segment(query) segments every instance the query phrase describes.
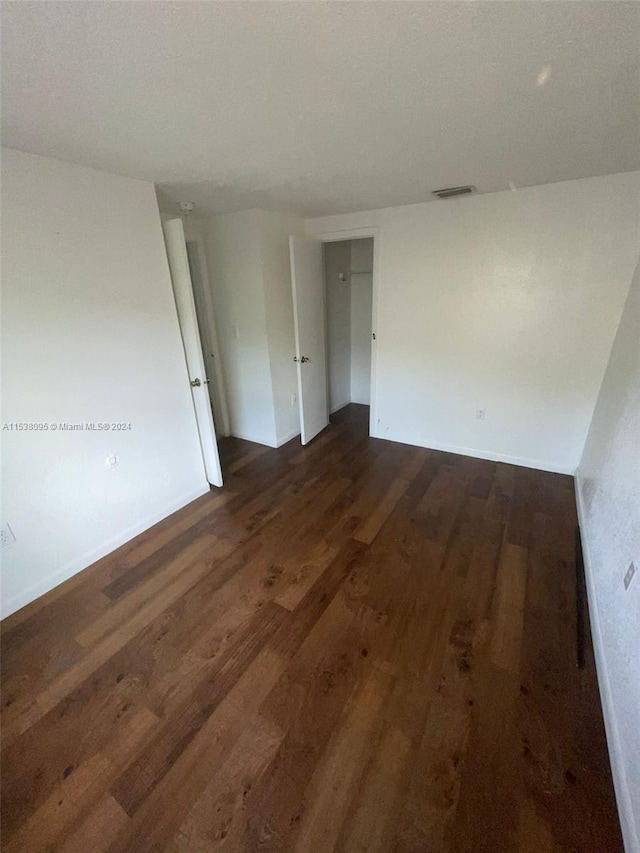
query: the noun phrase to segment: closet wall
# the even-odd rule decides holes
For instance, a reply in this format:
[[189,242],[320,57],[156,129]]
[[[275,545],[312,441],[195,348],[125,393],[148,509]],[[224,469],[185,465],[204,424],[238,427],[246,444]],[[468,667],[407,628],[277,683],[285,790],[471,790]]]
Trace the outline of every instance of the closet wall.
[[372,302],[373,238],[351,241],[351,273],[350,277],[351,305],[351,345],[350,392],[351,402],[370,405],[370,397],[372,312]]
[[351,402],[370,404],[371,331],[372,315],[372,281],[373,239],[350,240],[325,244],[325,275],[327,310],[328,383],[329,389],[330,412],[334,412]]

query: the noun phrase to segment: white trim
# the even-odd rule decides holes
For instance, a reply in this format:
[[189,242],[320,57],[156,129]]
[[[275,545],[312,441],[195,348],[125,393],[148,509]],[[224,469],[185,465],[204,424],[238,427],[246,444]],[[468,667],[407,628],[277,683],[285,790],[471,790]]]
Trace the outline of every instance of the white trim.
[[369,435],[374,437],[375,431],[377,404],[377,371],[378,349],[377,345],[378,335],[377,330],[379,291],[378,283],[379,277],[379,236],[380,230],[378,226],[367,226],[365,227],[313,234],[313,239],[319,240],[323,243],[344,241],[367,238],[373,238],[372,304],[372,327],[370,382],[370,404]]
[[276,439],[276,443],[268,443],[260,439],[260,441],[248,434],[242,433],[238,431],[233,431],[230,436],[236,438],[256,444],[266,447],[278,448],[301,434],[300,429],[297,427],[284,436]]
[[398,438],[388,434],[382,435],[372,435],[372,437],[417,447],[422,447],[433,450],[453,453],[459,455],[505,463],[528,468],[573,476],[575,472],[575,466],[566,466],[542,460],[508,455],[491,451],[441,443],[424,444]]
[[206,483],[197,489],[166,505],[163,509],[122,531],[109,539],[97,548],[80,556],[62,568],[18,594],[7,600],[1,601],[0,616],[3,619],[50,591],[62,583],[90,566],[98,560],[106,556],[138,535],[194,500],[210,491],[210,484]]
[[350,405],[352,401],[349,400],[347,401],[339,404],[335,406],[330,409],[330,414],[333,414],[340,410],[348,405]]
[[587,530],[586,514],[582,496],[582,482],[578,468],[574,479],[577,511],[583,557],[591,629],[601,703],[616,798],[625,849],[629,853],[640,853],[640,842],[638,838],[631,795],[627,783],[623,755],[606,657],[594,580]]
[[293,439],[301,435],[300,428],[295,428],[284,436],[278,439],[276,445],[276,449],[282,446]]
[[275,443],[268,443],[263,440],[259,440],[252,436],[248,434],[234,430],[230,433],[230,437],[239,438],[239,439],[263,446],[275,448],[278,445]]
[[379,226],[366,226],[366,227],[329,232],[315,233],[308,235],[311,239],[317,239],[323,242],[336,242],[373,237],[375,238],[379,232]]

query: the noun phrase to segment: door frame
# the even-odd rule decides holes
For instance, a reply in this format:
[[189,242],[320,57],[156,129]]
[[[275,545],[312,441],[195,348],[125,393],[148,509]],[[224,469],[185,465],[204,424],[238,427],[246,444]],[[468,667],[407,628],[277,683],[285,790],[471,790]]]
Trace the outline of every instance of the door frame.
[[183,217],[183,224],[185,231],[185,243],[192,243],[196,245],[202,288],[192,281],[193,288],[198,290],[205,308],[205,326],[204,330],[214,356],[215,377],[210,377],[215,383],[215,391],[220,405],[220,421],[217,425],[221,436],[230,436],[230,418],[222,365],[221,352],[218,333],[215,321],[215,311],[211,286],[211,280],[209,275],[204,240],[198,229],[192,226],[188,218]]
[[[378,338],[377,329],[379,290],[378,286],[379,272],[379,253],[378,249],[379,231],[379,226],[366,227],[327,232],[309,234],[308,236],[318,240],[325,244],[373,237],[372,309],[371,373],[370,380],[370,403],[369,436],[374,437],[379,437],[377,429],[377,382]],[[326,304],[326,274],[324,278],[325,292],[325,306]]]

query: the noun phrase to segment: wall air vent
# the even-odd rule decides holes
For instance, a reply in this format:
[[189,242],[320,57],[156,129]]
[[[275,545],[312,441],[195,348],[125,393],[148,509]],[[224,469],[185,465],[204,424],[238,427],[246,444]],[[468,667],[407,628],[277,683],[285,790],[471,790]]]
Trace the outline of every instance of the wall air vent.
[[477,192],[476,186],[468,185],[467,186],[451,187],[433,191],[433,194],[442,199],[452,198],[454,197],[472,194]]

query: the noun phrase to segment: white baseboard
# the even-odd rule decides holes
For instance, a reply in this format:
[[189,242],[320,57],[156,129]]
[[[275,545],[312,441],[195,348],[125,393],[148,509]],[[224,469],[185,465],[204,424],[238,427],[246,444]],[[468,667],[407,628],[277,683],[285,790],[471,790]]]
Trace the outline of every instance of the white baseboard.
[[624,765],[624,755],[622,750],[606,658],[604,652],[604,645],[590,553],[585,510],[582,497],[582,482],[578,470],[575,473],[575,490],[578,520],[580,529],[590,622],[600,696],[616,799],[626,853],[640,853],[640,841],[635,823],[633,804],[627,783]]
[[389,434],[372,434],[372,437],[409,445],[466,456],[505,463],[554,473],[567,474],[573,476],[575,472],[575,466],[569,465],[559,465],[555,463],[531,458],[514,456],[461,446],[438,443],[420,444],[395,437]]
[[289,433],[273,442],[266,442],[260,438],[260,440],[254,436],[236,431],[232,433],[232,436],[252,443],[274,448],[278,448],[301,434],[300,429],[296,428]]
[[282,446],[296,437],[301,435],[301,432],[299,428],[295,428],[294,430],[282,437],[277,441],[276,447],[278,448]]
[[347,401],[338,404],[330,408],[330,414],[333,414],[350,404],[351,401]]
[[268,442],[264,441],[261,435],[258,439],[256,436],[240,432],[241,431],[234,431],[230,433],[230,436],[253,443],[263,445],[261,446],[274,447],[278,446],[273,442]]
[[127,528],[104,542],[95,549],[80,556],[62,568],[55,571],[44,579],[32,585],[18,594],[7,600],[2,601],[0,607],[0,618],[3,619],[35,600],[113,551],[133,538],[210,490],[209,482],[167,505],[163,509]]

